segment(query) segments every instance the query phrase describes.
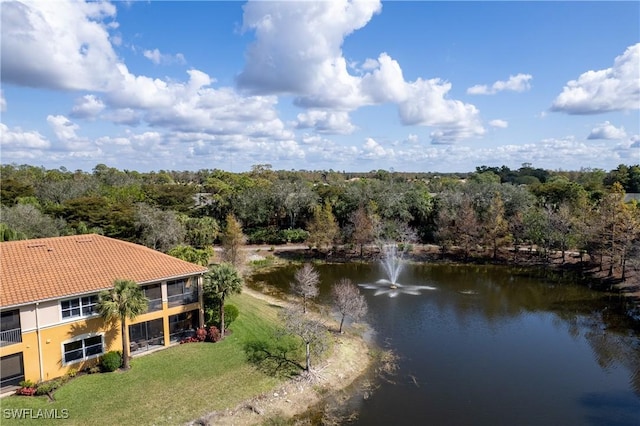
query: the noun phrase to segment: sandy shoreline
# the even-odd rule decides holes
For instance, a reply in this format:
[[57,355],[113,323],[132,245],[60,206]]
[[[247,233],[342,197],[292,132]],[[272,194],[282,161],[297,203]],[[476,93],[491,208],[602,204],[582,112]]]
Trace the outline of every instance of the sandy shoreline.
[[[230,425],[239,426],[260,424],[267,419],[276,417],[289,419],[297,415],[303,414],[319,403],[327,396],[346,389],[356,380],[367,372],[373,361],[369,346],[362,337],[347,332],[341,335],[332,333],[333,343],[333,349],[331,355],[316,368],[314,378],[298,378],[290,380],[279,386],[267,392],[246,400],[239,404],[235,408],[212,412],[190,422],[186,425]],[[287,302],[244,287],[242,292],[273,304],[284,306]]]

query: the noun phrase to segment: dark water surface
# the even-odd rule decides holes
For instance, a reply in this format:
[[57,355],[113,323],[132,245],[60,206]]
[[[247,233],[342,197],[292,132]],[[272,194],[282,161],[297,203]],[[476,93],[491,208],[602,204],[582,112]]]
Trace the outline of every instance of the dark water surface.
[[[404,265],[398,283],[431,286],[436,290],[423,290],[420,295],[400,294],[392,298],[385,294],[375,295],[375,289],[361,289],[369,305],[368,322],[374,330],[373,338],[379,346],[393,350],[399,357],[399,369],[392,382],[380,381],[378,388],[366,399],[357,393],[346,405],[358,412],[357,425],[617,425],[640,425],[640,334],[638,324],[625,315],[625,301],[616,296],[590,290],[578,285],[553,283],[515,269],[494,266],[422,265]],[[349,278],[355,283],[372,283],[385,276],[378,264],[333,264],[318,266],[322,281],[319,302],[330,304],[330,288],[339,278]],[[262,281],[287,293],[295,268],[287,267],[255,277],[255,282]]]

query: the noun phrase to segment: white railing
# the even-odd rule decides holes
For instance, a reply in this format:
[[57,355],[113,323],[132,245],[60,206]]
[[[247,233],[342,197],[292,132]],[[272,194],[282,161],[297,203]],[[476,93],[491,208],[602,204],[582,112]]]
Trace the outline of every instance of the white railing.
[[21,333],[21,329],[19,328],[3,331],[0,332],[0,346],[4,346],[22,342]]
[[184,305],[192,303],[198,302],[198,292],[189,292],[191,293],[186,293],[174,295],[168,297],[168,306],[172,307],[175,306]]

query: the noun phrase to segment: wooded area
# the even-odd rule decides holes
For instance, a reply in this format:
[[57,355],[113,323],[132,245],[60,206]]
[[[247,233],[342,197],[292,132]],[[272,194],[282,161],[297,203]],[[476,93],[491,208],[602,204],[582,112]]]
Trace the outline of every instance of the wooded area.
[[535,251],[544,261],[552,253],[559,253],[563,262],[568,251],[579,253],[580,259],[599,266],[610,275],[625,279],[627,271],[637,270],[640,256],[640,207],[637,199],[625,200],[627,194],[640,194],[640,165],[621,165],[613,170],[548,171],[525,164],[515,171],[505,167],[477,167],[475,172],[459,174],[405,173],[380,170],[363,173],[328,171],[275,171],[268,165],[255,165],[250,172],[234,173],[218,170],[141,172],[120,170],[99,164],[90,172],[11,165],[2,165],[0,237],[1,241],[90,233],[95,233],[142,244],[164,252],[175,251],[186,246],[203,249],[231,240],[230,229],[241,230],[249,244],[303,243],[323,251],[340,244],[361,254],[362,248],[377,241],[438,244],[444,252],[458,252],[463,258],[508,256],[516,261],[522,249]]

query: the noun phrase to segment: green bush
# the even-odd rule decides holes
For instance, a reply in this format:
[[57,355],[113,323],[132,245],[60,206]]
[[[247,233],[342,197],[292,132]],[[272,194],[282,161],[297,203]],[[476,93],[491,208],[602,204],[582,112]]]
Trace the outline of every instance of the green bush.
[[225,320],[225,328],[228,328],[233,321],[238,317],[239,313],[239,309],[235,305],[231,304],[225,304],[224,310]]
[[309,234],[306,230],[302,229],[288,229],[280,231],[282,238],[285,242],[294,243],[301,243],[305,242],[308,238]]
[[41,383],[37,386],[36,391],[36,395],[45,395],[54,391],[59,388],[62,384],[62,380],[57,379]]
[[254,229],[247,231],[247,240],[249,244],[274,244],[297,243],[301,243],[307,240],[309,233],[303,229],[290,229],[280,230],[276,227],[271,227]]
[[101,365],[104,371],[111,372],[117,370],[122,364],[122,354],[118,351],[110,351],[103,355],[101,362]]
[[23,388],[34,388],[36,387],[36,383],[30,380],[26,380],[19,382],[19,386]]
[[269,227],[267,228],[261,228],[251,231],[247,234],[248,244],[282,244],[286,242],[282,237],[279,230],[275,227]]
[[[231,304],[225,304],[224,308],[225,320],[225,329],[228,329],[229,325],[237,318],[239,314],[239,310],[235,305]],[[212,324],[220,325],[220,318],[219,309],[216,305],[215,309],[209,310],[205,312],[207,319],[207,323]]]

